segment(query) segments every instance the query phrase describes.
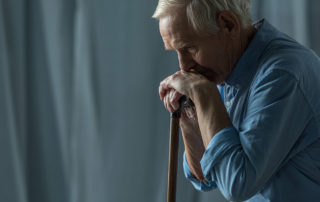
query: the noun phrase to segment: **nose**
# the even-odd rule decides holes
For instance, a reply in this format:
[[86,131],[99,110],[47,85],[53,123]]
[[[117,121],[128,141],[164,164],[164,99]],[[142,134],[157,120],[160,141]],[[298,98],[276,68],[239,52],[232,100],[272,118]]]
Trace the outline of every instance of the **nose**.
[[191,56],[185,53],[178,52],[178,57],[180,69],[183,71],[188,72],[195,67],[196,64]]

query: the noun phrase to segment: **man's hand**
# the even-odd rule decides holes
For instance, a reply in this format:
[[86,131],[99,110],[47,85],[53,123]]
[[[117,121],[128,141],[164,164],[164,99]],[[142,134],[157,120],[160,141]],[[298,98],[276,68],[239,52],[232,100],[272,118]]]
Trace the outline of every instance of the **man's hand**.
[[201,136],[203,140],[205,147],[206,148],[213,136],[218,132],[224,128],[232,125],[223,103],[219,92],[217,88],[215,83],[211,82],[202,75],[196,73],[190,72],[185,72],[179,71],[174,74],[168,77],[160,83],[159,90],[160,99],[164,102],[165,107],[171,112],[173,112],[179,108],[179,104],[178,99],[183,95],[190,97],[195,104],[199,127],[201,132]]
[[181,96],[185,95],[191,98],[192,99],[191,95],[193,90],[192,88],[198,83],[202,81],[208,81],[205,77],[199,74],[194,73],[190,73],[178,71],[174,74],[168,77],[161,82],[159,88],[159,92],[160,98],[164,103],[165,106],[168,111],[172,113],[173,112],[179,108],[179,102],[178,102]]

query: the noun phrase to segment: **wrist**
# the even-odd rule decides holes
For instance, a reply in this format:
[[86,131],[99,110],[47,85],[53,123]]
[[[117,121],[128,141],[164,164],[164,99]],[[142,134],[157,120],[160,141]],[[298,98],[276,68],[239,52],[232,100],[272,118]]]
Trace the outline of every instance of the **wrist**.
[[192,174],[200,181],[204,181],[204,177],[201,166],[200,161],[201,159],[194,158],[194,157],[191,152],[189,152],[186,148],[185,153],[186,160]]

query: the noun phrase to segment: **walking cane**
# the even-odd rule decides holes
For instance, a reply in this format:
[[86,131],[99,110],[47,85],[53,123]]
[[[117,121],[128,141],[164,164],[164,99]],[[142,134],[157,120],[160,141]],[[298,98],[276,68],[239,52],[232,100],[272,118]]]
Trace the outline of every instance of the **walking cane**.
[[179,109],[172,113],[171,112],[170,125],[170,131],[169,152],[169,156],[168,175],[167,196],[167,202],[175,202],[176,200],[176,188],[177,176],[178,158],[179,136],[179,120],[181,115],[181,111],[184,106],[186,107],[191,105],[193,104],[191,100],[185,96],[184,96],[179,99],[180,106]]

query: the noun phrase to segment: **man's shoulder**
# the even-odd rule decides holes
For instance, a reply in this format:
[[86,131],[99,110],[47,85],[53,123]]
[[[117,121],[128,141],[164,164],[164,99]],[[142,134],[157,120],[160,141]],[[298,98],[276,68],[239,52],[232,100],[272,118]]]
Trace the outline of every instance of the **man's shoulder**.
[[291,75],[298,80],[301,80],[307,74],[308,76],[310,72],[320,72],[320,61],[318,56],[310,49],[303,46],[294,40],[288,37],[284,38],[276,38],[270,42],[263,52],[260,58],[259,67],[257,74],[258,76],[262,76],[268,72],[282,70],[280,71],[286,72]]
[[251,86],[253,88],[258,88],[266,82],[271,84],[276,81],[283,80],[284,82],[278,87],[284,88],[290,84],[297,85],[313,110],[315,112],[319,113],[320,109],[320,103],[318,98],[320,97],[320,59],[313,51],[305,47],[294,41],[288,40],[289,41],[275,39],[275,41],[270,43],[260,58],[258,67]]

